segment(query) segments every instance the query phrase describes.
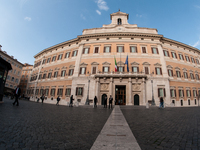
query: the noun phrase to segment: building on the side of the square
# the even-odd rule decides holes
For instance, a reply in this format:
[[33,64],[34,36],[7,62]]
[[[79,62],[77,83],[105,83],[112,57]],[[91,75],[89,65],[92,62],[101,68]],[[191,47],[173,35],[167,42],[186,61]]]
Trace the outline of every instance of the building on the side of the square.
[[[10,93],[11,94],[12,94],[14,90],[17,86],[18,84],[19,86],[22,70],[23,64],[20,62],[13,56],[8,55],[6,51],[4,51],[0,48],[0,53],[0,57],[10,63],[12,67],[12,70],[9,71],[7,77],[5,85],[4,92],[6,95]],[[1,47],[3,46],[0,46]]]
[[[165,106],[198,106],[197,96],[200,91],[200,82],[199,78],[200,68],[200,53],[199,49],[193,47],[183,43],[166,38],[162,35],[158,34],[157,29],[139,27],[135,24],[129,24],[128,19],[129,15],[119,11],[110,15],[111,23],[100,28],[84,29],[82,34],[76,38],[53,46],[43,50],[34,56],[35,60],[30,81],[28,85],[28,92],[30,99],[34,101],[44,92],[46,96],[45,102],[50,103],[56,103],[56,98],[59,94],[61,98],[61,104],[67,104],[70,98],[70,94],[74,96],[76,102],[80,104],[85,104],[88,95],[90,102],[97,96],[99,105],[104,104],[103,100],[105,96],[110,97],[112,94],[116,105],[145,105],[155,99],[156,105],[159,105],[160,98],[164,97]],[[128,56],[128,61],[129,73],[127,70],[127,63],[125,63]],[[115,73],[115,57],[116,59],[117,70]]]
[[28,97],[27,92],[28,85],[28,81],[30,81],[31,74],[33,67],[34,66],[27,63],[25,63],[22,69],[22,71],[20,83],[19,86],[20,84],[21,92],[23,97]]

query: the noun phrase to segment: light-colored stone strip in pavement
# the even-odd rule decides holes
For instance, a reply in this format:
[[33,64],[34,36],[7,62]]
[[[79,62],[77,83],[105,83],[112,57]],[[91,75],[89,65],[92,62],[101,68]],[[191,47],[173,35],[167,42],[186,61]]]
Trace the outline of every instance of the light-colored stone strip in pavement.
[[129,127],[129,126],[118,105],[116,105],[113,110],[107,121],[96,140],[91,148],[91,150],[141,150],[141,149],[136,140]]

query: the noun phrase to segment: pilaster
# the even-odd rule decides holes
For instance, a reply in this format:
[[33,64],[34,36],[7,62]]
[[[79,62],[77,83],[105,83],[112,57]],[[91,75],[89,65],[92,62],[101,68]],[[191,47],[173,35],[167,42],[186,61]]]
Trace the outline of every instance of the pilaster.
[[80,44],[79,46],[78,53],[75,64],[74,72],[73,76],[76,77],[78,77],[80,68],[80,64],[81,60],[82,52],[84,44]]

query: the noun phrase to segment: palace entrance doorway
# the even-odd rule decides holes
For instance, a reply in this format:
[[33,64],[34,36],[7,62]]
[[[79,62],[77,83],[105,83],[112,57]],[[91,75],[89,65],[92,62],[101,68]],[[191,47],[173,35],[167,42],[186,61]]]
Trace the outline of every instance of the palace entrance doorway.
[[134,96],[134,105],[139,105],[139,96],[140,95],[136,94]]
[[115,88],[115,105],[126,105],[126,86],[122,85],[116,85]]

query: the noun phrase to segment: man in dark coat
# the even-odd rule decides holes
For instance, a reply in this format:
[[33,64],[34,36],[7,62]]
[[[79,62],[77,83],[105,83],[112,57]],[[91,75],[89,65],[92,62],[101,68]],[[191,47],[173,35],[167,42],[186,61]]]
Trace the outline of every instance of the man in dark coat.
[[112,104],[113,100],[112,96],[110,94],[109,103],[109,110],[111,106],[112,109]]
[[21,93],[21,88],[20,90],[19,84],[16,89],[14,91],[15,100],[13,104],[14,106],[16,102],[18,104],[15,106],[19,106],[19,104],[18,99]]
[[94,100],[94,107],[97,107],[97,103],[96,105],[97,101],[97,97],[95,95]]
[[104,108],[107,108],[107,96],[105,96],[104,101]]
[[59,105],[60,97],[58,95],[57,100],[56,106],[57,105]]
[[74,98],[73,100],[73,95],[71,95],[70,100],[70,102],[69,107],[73,107],[73,102]]

